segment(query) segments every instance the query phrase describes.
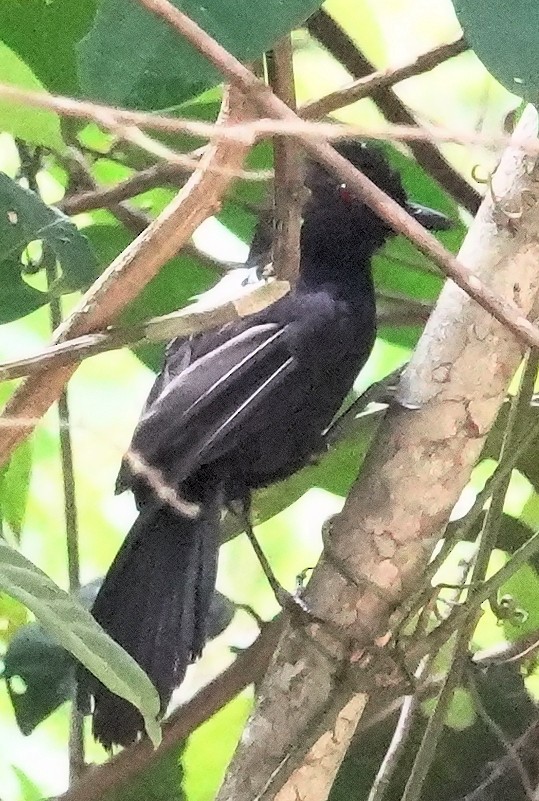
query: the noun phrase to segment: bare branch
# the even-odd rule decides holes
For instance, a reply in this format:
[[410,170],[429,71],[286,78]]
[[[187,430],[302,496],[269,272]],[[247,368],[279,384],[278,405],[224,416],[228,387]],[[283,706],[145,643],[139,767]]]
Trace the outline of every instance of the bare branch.
[[[396,231],[405,235],[421,252],[429,257],[460,287],[524,342],[533,347],[539,347],[539,330],[525,318],[522,312],[511,299],[503,299],[487,287],[460,262],[447,252],[437,239],[427,231],[400,206],[328,144],[316,141],[298,134],[298,138],[310,154],[337,176]],[[297,115],[221,45],[188,17],[166,0],[139,0],[140,4],[164,20],[184,36],[233,83],[252,99],[259,110],[279,119],[294,122],[298,121]]]
[[[297,137],[303,141],[310,139],[315,141],[359,137],[407,143],[454,143],[466,146],[481,146],[498,152],[511,143],[534,157],[539,151],[539,143],[532,140],[518,140],[506,134],[486,134],[481,132],[449,128],[430,124],[426,126],[400,124],[366,125],[302,120],[296,115],[290,119],[275,119],[265,118],[223,126],[219,124],[134,111],[23,89],[0,83],[0,97],[13,103],[52,110],[65,116],[93,120],[105,129],[118,127],[121,122],[129,122],[143,129],[162,131],[173,133],[183,132],[217,141],[224,140],[246,144],[276,135]],[[237,170],[231,167],[213,165],[211,169],[217,174],[260,181],[272,178],[274,173],[268,170],[256,171]],[[173,153],[173,158],[177,161],[183,154]]]
[[403,66],[376,71],[318,99],[307,103],[301,106],[298,111],[299,115],[304,119],[319,119],[332,112],[376,93],[383,89],[387,89],[400,82],[427,72],[433,69],[446,61],[468,50],[468,46],[465,39],[461,37],[452,43],[441,45],[419,56],[412,62]]
[[[265,801],[278,791],[289,775],[288,764],[299,745],[304,743],[327,698],[346,688],[342,676],[352,673],[356,688],[371,687],[375,698],[387,678],[383,663],[377,668],[372,644],[388,627],[391,612],[422,574],[436,540],[469,477],[522,354],[522,346],[501,326],[452,284],[446,284],[400,386],[400,404],[390,408],[342,512],[333,523],[324,554],[309,583],[305,600],[316,616],[331,621],[353,645],[352,664],[344,643],[331,635],[331,628],[311,626],[309,631],[315,642],[306,641],[305,634],[288,627],[260,691],[258,708],[249,724],[250,740],[241,744],[219,795],[220,801],[250,801],[255,796]],[[497,207],[491,197],[485,200],[459,255],[483,278],[489,278],[503,297],[512,298],[517,285],[519,301],[525,313],[531,311],[539,286],[539,205],[524,209],[516,231],[496,226]],[[513,148],[506,153],[493,180],[499,204],[519,200],[524,192],[538,193],[537,175],[529,175],[527,160]],[[519,124],[520,135],[537,136],[537,115],[530,107]],[[312,801],[326,797],[322,793],[310,796]],[[371,668],[362,672],[361,663]]]
[[[156,220],[118,256],[87,293],[73,313],[56,332],[55,343],[107,326],[115,317],[141,290],[167,260],[174,256],[202,221],[212,214],[218,206],[220,198],[231,180],[231,175],[219,175],[209,171],[208,166],[218,164],[226,165],[233,170],[242,165],[248,145],[224,141],[211,147],[202,160],[200,170],[195,173],[175,198]],[[32,430],[16,424],[16,419],[34,419],[42,415],[59,396],[63,387],[75,369],[76,364],[41,373],[25,381],[12,396],[5,409],[4,415],[15,423],[0,428],[0,464],[7,459],[17,444]],[[246,115],[246,102],[240,94],[230,90],[230,114],[235,122]],[[224,126],[229,118],[228,94],[223,103],[221,122]]]
[[99,801],[111,792],[119,789],[133,780],[162,758],[165,753],[176,746],[253,682],[258,682],[263,676],[276,645],[282,626],[282,618],[278,618],[264,625],[256,641],[237,657],[233,664],[224,671],[186,703],[172,713],[163,725],[163,740],[156,751],[150,742],[146,739],[116,755],[112,760],[88,770],[77,783],[60,796],[56,801]]
[[[374,65],[366,59],[343,29],[339,26],[325,10],[321,9],[309,19],[307,25],[310,33],[356,78],[362,78],[374,72]],[[419,164],[441,184],[456,200],[473,214],[477,211],[481,199],[477,192],[445,159],[436,147],[431,144],[417,141],[409,144]],[[386,87],[372,92],[372,98],[389,121],[399,124],[414,125],[416,121],[413,116],[391,88]]]
[[34,355],[0,363],[0,381],[13,379],[38,373],[44,370],[69,365],[93,355],[130,345],[152,342],[165,342],[177,336],[186,337],[220,326],[261,310],[281,297],[290,289],[287,281],[272,281],[254,289],[248,294],[210,309],[202,308],[196,302],[177,312],[150,319],[137,325],[128,327],[112,327],[105,331],[83,335],[51,345]]
[[67,215],[78,214],[98,208],[107,207],[133,197],[157,186],[168,184],[177,185],[181,184],[189,174],[180,164],[160,163],[141,171],[111,187],[102,187],[68,196],[55,205]]

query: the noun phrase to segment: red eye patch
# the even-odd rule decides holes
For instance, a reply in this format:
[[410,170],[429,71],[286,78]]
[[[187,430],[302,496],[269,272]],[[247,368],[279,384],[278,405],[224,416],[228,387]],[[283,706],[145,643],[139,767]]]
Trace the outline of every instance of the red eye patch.
[[339,186],[338,190],[339,196],[343,202],[350,204],[356,201],[354,194],[350,191],[345,183],[344,183]]

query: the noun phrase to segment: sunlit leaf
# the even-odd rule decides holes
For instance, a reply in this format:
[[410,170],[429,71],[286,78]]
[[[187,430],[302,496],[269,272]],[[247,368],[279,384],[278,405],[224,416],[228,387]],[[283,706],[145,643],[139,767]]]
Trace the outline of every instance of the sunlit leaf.
[[[43,146],[62,153],[66,149],[61,135],[60,118],[55,112],[1,99],[0,104],[0,130],[11,133],[15,137],[19,138],[31,144]],[[4,43],[0,40],[0,82],[24,89],[36,91],[43,91],[43,86],[23,60]],[[0,28],[2,35],[4,31]],[[0,20],[2,14],[0,10]]]

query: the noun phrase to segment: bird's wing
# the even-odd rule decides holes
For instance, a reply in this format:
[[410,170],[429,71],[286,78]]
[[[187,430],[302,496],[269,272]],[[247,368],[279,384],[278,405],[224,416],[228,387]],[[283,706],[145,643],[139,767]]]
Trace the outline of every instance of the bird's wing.
[[[241,428],[242,436],[254,433],[267,424],[267,416],[272,414],[272,405],[268,397],[286,382],[291,390],[294,382],[287,381],[298,366],[290,347],[288,326],[272,322],[250,326],[227,338],[208,350],[204,346],[186,351],[186,343],[182,343],[178,352],[170,351],[163,372],[157,380],[158,385],[134,432],[131,450],[147,464],[160,468],[169,466],[171,478],[176,485],[203,464],[213,461],[235,444]],[[120,478],[120,489],[130,483],[124,465]],[[264,402],[267,408],[260,414]]]

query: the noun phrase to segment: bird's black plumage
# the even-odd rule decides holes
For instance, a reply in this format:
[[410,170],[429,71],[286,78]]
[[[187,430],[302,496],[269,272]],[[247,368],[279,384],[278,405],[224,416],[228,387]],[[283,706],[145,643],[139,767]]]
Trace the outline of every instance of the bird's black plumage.
[[[200,505],[199,517],[189,518],[156,496],[142,474],[135,475],[126,459],[119,474],[118,489],[133,489],[140,514],[109,571],[92,610],[95,618],[139,663],[156,685],[165,710],[174,687],[180,683],[190,662],[203,650],[207,613],[214,588],[219,537],[219,516],[224,504],[248,497],[250,490],[285,478],[302,467],[321,446],[323,435],[373,348],[376,330],[375,298],[370,266],[371,257],[391,233],[387,225],[320,167],[314,164],[309,167],[306,182],[312,193],[305,206],[301,238],[301,272],[295,289],[273,305],[242,320],[185,340],[174,340],[168,345],[164,366],[155,383],[133,437],[131,450],[159,472],[164,482],[186,500]],[[135,709],[86,674],[82,685],[94,698],[93,734],[106,745],[132,742],[142,729],[142,721]],[[399,176],[390,169],[380,150],[357,142],[345,142],[338,149],[403,207],[407,201]]]

